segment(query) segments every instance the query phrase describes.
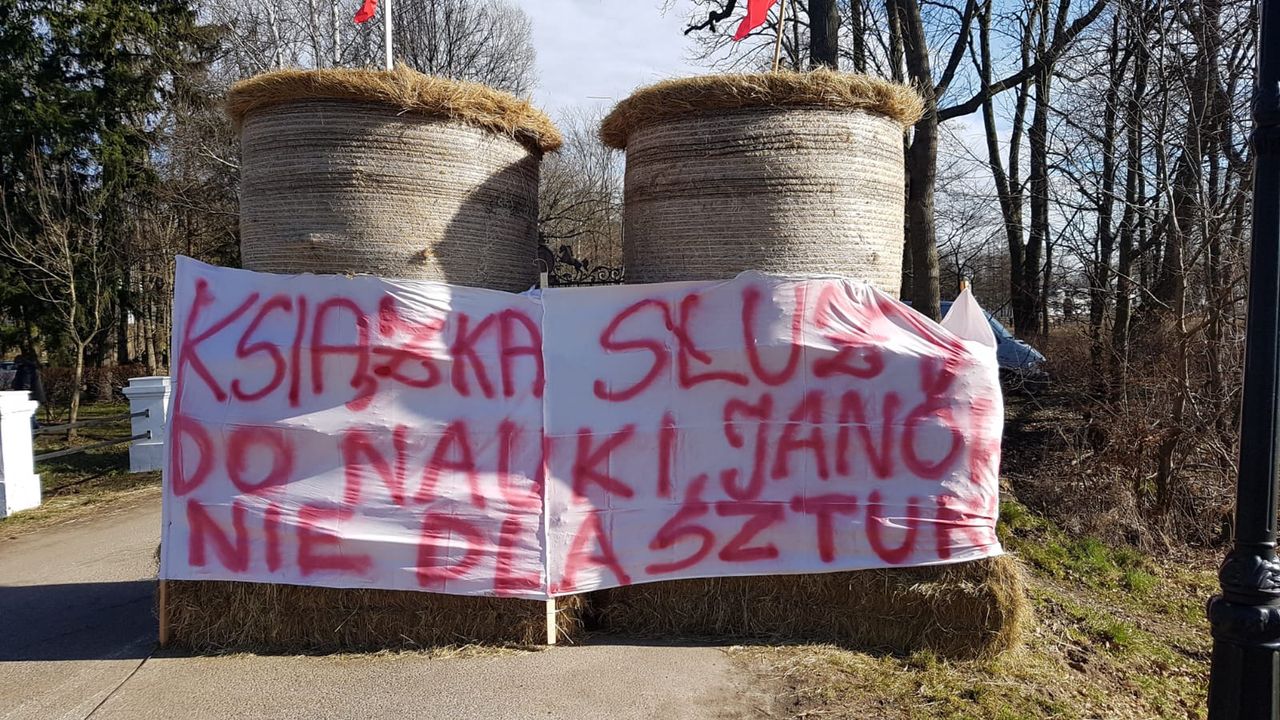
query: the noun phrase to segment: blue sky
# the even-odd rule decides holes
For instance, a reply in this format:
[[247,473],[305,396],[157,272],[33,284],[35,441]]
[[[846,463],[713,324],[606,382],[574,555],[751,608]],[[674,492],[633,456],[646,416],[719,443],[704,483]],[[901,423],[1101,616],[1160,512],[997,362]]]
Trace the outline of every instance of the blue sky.
[[533,93],[534,102],[553,116],[570,107],[602,104],[606,107],[630,94],[636,87],[668,78],[708,72],[689,63],[687,57],[690,44],[682,33],[688,8],[687,0],[675,0],[665,12],[663,0],[524,0],[518,4],[532,19],[539,82]]
[[[688,60],[694,45],[683,33],[693,4],[686,0],[519,0],[519,4],[532,20],[537,62],[538,85],[533,92],[534,103],[555,118],[571,108],[584,106],[610,108],[638,87],[664,79],[712,71]],[[946,127],[955,134],[955,149],[980,160],[972,168],[972,181],[985,190],[992,182],[981,162],[986,161],[981,116],[976,114],[947,122]],[[721,32],[730,32],[741,13],[720,27]]]

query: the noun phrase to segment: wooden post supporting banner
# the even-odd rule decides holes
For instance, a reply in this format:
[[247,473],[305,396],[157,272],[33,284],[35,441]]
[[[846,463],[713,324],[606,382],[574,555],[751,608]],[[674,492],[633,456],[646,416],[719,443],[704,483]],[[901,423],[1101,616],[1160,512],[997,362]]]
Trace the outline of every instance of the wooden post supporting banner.
[[385,62],[385,70],[390,71],[394,70],[394,59],[392,25],[392,0],[383,0],[384,26]]
[[546,600],[546,615],[547,645],[556,645],[558,633],[556,619],[556,600],[553,598]]
[[167,646],[169,639],[169,621],[168,612],[167,581],[160,578],[158,590],[158,643],[161,648]]

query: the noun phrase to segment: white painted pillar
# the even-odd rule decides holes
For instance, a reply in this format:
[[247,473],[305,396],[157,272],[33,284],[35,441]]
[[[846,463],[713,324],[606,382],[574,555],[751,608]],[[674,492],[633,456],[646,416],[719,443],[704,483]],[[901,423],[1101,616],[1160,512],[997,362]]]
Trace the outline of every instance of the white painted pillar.
[[28,391],[2,391],[0,395],[0,517],[5,517],[18,511],[35,507],[41,503],[41,489],[39,476],[34,473],[32,437],[32,417],[39,403],[29,399]]
[[170,378],[166,376],[133,377],[123,393],[129,400],[131,413],[147,412],[146,415],[131,418],[131,435],[150,432],[150,437],[132,441],[129,452],[130,472],[143,472],[162,469],[165,457],[165,432],[170,392]]

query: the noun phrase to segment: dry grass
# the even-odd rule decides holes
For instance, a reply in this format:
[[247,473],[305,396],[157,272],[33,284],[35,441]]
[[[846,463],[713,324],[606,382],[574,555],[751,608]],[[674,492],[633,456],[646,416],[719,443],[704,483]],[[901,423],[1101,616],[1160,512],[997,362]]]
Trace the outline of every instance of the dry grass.
[[948,657],[989,657],[1016,647],[1026,624],[1028,610],[1022,569],[1014,557],[1005,556],[979,561],[941,566],[804,575],[698,579],[647,584],[601,591],[593,598],[602,630],[633,636],[746,638],[775,641],[826,641],[858,649],[909,652],[926,649]]
[[1075,535],[1009,497],[1002,502],[999,530],[1003,545],[1023,561],[1032,614],[1019,647],[992,657],[955,660],[928,649],[905,653],[865,652],[835,645],[752,645],[733,648],[730,653],[775,696],[773,717],[914,720],[1007,720],[1033,718],[1073,720],[1131,720],[1203,718],[1210,642],[1203,601],[1216,589],[1215,553],[1186,551],[1149,557],[1124,544]]
[[[534,646],[546,642],[545,606],[544,602],[504,598],[468,597],[406,591],[343,589],[235,582],[170,580],[167,586],[172,644],[199,652],[251,651],[297,653],[422,649],[477,644],[516,646]],[[570,640],[580,635],[583,600],[576,596],[557,600],[559,637]]]
[[46,494],[41,505],[0,519],[0,541],[15,539],[24,535],[62,524],[101,520],[143,505],[159,506],[161,499],[160,477],[158,472],[130,475],[122,473],[84,487],[78,492],[52,495]]
[[709,75],[669,80],[640,89],[618,104],[603,121],[599,136],[609,146],[624,150],[631,134],[639,127],[673,118],[697,113],[761,107],[860,110],[883,114],[906,126],[914,124],[923,112],[923,100],[911,87],[868,76],[819,70],[806,73],[785,71],[755,74]]
[[561,146],[562,137],[549,118],[525,100],[484,85],[424,75],[402,65],[391,71],[356,69],[283,70],[266,73],[236,83],[228,93],[227,110],[238,127],[251,112],[278,105],[305,100],[334,100],[386,105],[408,113],[458,121],[512,137],[537,153],[556,151]]

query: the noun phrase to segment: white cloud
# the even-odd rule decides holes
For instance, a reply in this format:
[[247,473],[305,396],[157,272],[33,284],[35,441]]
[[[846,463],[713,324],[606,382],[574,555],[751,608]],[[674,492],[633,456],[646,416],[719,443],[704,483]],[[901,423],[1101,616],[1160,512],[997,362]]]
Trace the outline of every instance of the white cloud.
[[689,42],[683,33],[687,5],[682,0],[663,13],[663,0],[527,0],[519,4],[532,20],[539,82],[533,93],[535,104],[554,115],[574,106],[603,104],[609,106],[628,95],[639,86],[669,78],[707,72],[688,63],[685,57]]

